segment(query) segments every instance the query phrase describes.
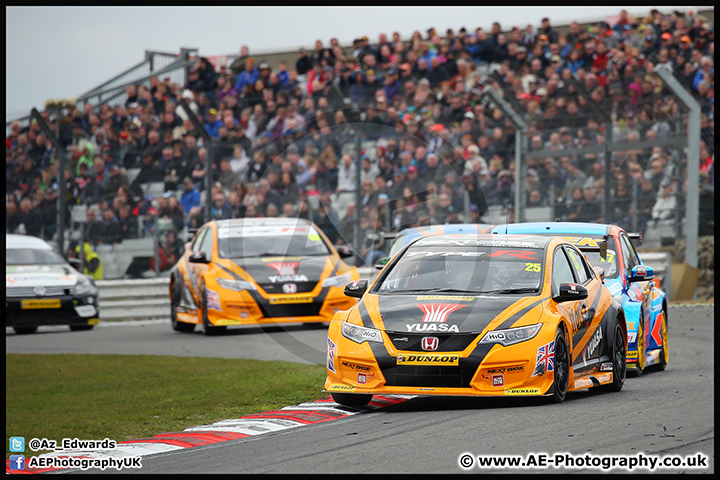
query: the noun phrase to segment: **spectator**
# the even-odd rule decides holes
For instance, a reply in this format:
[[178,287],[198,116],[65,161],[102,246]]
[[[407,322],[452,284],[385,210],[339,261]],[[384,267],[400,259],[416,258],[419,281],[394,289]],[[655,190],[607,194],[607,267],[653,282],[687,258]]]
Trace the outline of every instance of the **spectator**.
[[226,220],[231,217],[232,212],[232,208],[226,198],[224,193],[220,192],[213,194],[213,201],[212,208],[210,212],[211,217],[216,220]]
[[183,181],[184,190],[181,196],[180,203],[182,207],[185,212],[189,212],[194,207],[200,207],[200,194],[195,187],[193,180],[189,177],[185,177]]
[[660,220],[666,220],[674,217],[677,204],[676,194],[675,193],[673,183],[669,180],[666,179],[661,182],[660,189],[657,199],[652,209],[652,215],[651,217],[655,224]]
[[[97,253],[93,251],[92,247],[88,242],[84,242],[82,245],[84,260],[84,269],[83,274],[91,276],[95,280],[103,280],[103,265],[102,260]],[[75,247],[75,251],[78,258],[80,257],[80,253],[81,245],[79,244]]]
[[101,223],[100,233],[97,239],[97,244],[111,244],[113,245],[122,242],[122,228],[112,209],[108,208],[103,211],[103,220]]
[[185,223],[185,213],[182,207],[181,207],[177,198],[175,195],[170,195],[167,200],[167,205],[163,213],[165,218],[167,218],[171,220],[176,231],[180,231],[183,230]]
[[218,111],[214,108],[209,108],[207,116],[207,121],[204,127],[209,136],[218,141],[220,137],[219,132],[220,127],[223,126],[223,121],[217,118]]
[[323,232],[328,238],[332,244],[336,244],[338,239],[340,238],[339,233],[337,229],[340,225],[340,220],[331,203],[329,195],[327,195],[324,202],[321,198],[317,214],[315,217],[315,223]]
[[307,55],[306,49],[301,47],[298,53],[298,60],[296,61],[295,68],[299,76],[300,75],[305,75],[312,67],[312,59],[309,57]]
[[120,206],[118,215],[119,217],[118,221],[121,233],[120,236],[121,241],[138,237],[138,231],[139,227],[137,217],[132,212],[132,208],[128,205],[124,204]]
[[241,177],[236,172],[231,169],[231,162],[229,158],[223,158],[220,163],[220,172],[217,178],[217,180],[222,186],[224,190],[229,191],[233,191],[236,185],[241,181]]
[[375,262],[386,255],[384,250],[385,242],[385,238],[381,218],[375,217],[371,219],[369,227],[363,231],[363,252],[366,252],[364,259],[366,265],[374,265]]
[[569,201],[572,201],[572,192],[577,188],[581,188],[580,192],[582,196],[582,188],[587,180],[587,176],[579,167],[579,163],[575,160],[571,160],[567,162],[565,170],[568,176],[563,193],[563,197]]
[[231,64],[230,69],[233,75],[238,75],[246,70],[246,62],[249,57],[249,47],[246,45],[241,45],[239,55]]
[[51,240],[56,232],[57,222],[57,192],[54,188],[49,188],[46,193],[44,190],[36,190],[35,199],[35,207],[40,214],[42,221],[42,228],[43,238],[46,240]]
[[81,203],[86,204],[95,204],[104,198],[104,191],[101,185],[97,180],[97,177],[87,173],[82,179],[84,183],[80,199]]
[[259,78],[260,74],[259,70],[255,66],[255,60],[252,58],[247,58],[245,62],[245,69],[241,73],[236,76],[236,82],[234,87],[237,92],[242,92],[245,87],[249,85],[253,85]]
[[250,158],[246,154],[241,144],[234,144],[233,147],[233,156],[229,160],[230,167],[233,172],[238,175],[239,179],[244,179],[248,172],[250,165]]
[[40,237],[42,231],[43,223],[41,214],[36,210],[32,200],[29,198],[23,198],[20,202],[20,210],[17,219],[18,224],[15,233],[25,234],[33,236]]
[[290,202],[294,204],[298,201],[300,192],[297,184],[296,184],[294,175],[290,172],[282,172],[280,184],[278,192],[281,196],[284,202]]
[[110,164],[109,173],[104,182],[104,188],[103,190],[104,198],[108,199],[113,197],[121,187],[129,187],[129,183],[126,174],[122,171],[117,163]]
[[93,159],[95,158],[94,151],[95,153],[95,148],[91,142],[86,142],[82,150],[82,153],[78,160],[76,164],[76,175],[81,175],[80,169],[81,165],[85,164],[88,168],[92,168],[94,164]]
[[18,228],[20,224],[20,218],[17,205],[14,200],[10,200],[6,202],[6,233],[16,233],[19,231]]
[[101,238],[103,234],[103,228],[101,222],[97,221],[96,212],[93,208],[88,208],[86,214],[86,232],[87,238],[92,246],[98,245],[102,240]]

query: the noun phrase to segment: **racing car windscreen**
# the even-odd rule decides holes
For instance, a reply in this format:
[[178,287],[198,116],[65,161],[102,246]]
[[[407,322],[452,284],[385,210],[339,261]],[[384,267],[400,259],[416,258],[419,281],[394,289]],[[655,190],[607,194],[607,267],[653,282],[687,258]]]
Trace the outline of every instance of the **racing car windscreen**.
[[599,267],[603,269],[605,278],[609,279],[617,277],[618,273],[618,262],[616,254],[616,251],[612,250],[608,247],[605,260],[602,258],[599,251],[593,251],[581,250],[593,267]]
[[65,260],[62,257],[52,250],[28,249],[18,248],[20,249],[6,249],[6,265],[51,265],[66,264]]
[[509,248],[493,246],[461,247],[424,245],[410,247],[385,276],[375,293],[391,293],[439,291],[476,294],[485,293],[501,294],[530,293],[539,291],[544,270],[544,250],[537,248]]
[[297,233],[289,235],[228,237],[218,239],[218,253],[221,258],[241,258],[275,256],[325,256],[331,253],[322,238],[318,234]]

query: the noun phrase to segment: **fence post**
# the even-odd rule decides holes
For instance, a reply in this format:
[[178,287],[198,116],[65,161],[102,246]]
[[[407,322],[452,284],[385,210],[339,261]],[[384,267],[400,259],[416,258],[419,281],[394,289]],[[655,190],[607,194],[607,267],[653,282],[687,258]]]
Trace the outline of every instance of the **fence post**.
[[638,190],[638,184],[637,180],[633,175],[632,180],[632,188],[631,219],[631,227],[633,232],[638,232],[638,221],[637,208],[638,204],[637,200]]
[[361,247],[360,242],[360,218],[361,212],[359,211],[361,208],[361,186],[360,179],[362,167],[361,160],[361,133],[358,122],[355,127],[355,193],[354,224],[354,237],[353,242],[355,251],[358,256],[360,256]]
[[522,167],[525,147],[525,139],[528,129],[527,124],[518,111],[513,108],[499,93],[493,86],[487,85],[482,92],[483,96],[488,95],[491,99],[511,121],[515,128],[515,163],[516,167],[515,176],[515,222],[519,223],[523,221],[524,213],[524,197],[523,193],[525,189],[523,184],[526,174]]
[[155,231],[153,233],[153,243],[154,257],[155,261],[154,268],[156,275],[158,275],[160,271],[160,267],[159,262],[160,264],[159,247],[160,244],[159,239],[159,230],[156,223]]
[[185,111],[194,127],[203,138],[206,147],[207,153],[205,169],[205,191],[206,195],[205,210],[205,216],[204,221],[209,222],[212,217],[212,199],[211,190],[212,186],[213,154],[213,140],[195,114],[190,108],[185,99],[181,98],[179,103]]
[[79,250],[80,262],[80,273],[84,274],[85,266],[85,256],[84,252],[85,236],[85,230],[86,222],[81,222],[80,225],[81,234],[80,237],[80,246]]
[[[54,134],[45,120],[34,107],[31,111],[31,116],[36,120],[42,131],[52,144],[57,156],[58,166],[58,180],[57,219],[57,242],[59,254],[64,257],[65,255],[65,233],[64,229],[65,223],[65,198],[66,194],[65,171],[65,153],[62,145],[58,137]],[[58,129],[60,121],[59,116],[60,108],[66,105],[75,105],[75,101],[71,99],[58,101],[50,100],[46,101],[46,108],[57,107],[58,115],[57,121]]]
[[686,224],[685,235],[686,241],[685,262],[693,267],[698,268],[699,194],[700,138],[701,128],[700,130],[701,109],[699,104],[690,93],[688,93],[675,77],[661,63],[654,67],[654,72],[660,77],[668,88],[689,108],[687,136],[687,187],[686,210]]

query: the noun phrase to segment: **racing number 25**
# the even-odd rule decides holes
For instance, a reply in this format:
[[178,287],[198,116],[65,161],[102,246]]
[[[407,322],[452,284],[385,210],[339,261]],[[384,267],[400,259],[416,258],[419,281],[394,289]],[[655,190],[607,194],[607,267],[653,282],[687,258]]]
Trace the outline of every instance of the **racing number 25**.
[[541,264],[539,263],[526,263],[526,266],[525,271],[534,272],[540,272],[541,268]]

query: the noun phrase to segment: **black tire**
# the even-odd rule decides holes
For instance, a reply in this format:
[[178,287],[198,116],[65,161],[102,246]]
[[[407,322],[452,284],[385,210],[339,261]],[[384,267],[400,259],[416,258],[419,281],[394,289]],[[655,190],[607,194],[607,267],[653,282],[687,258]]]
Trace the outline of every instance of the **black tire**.
[[73,331],[88,331],[93,329],[94,325],[70,325],[70,330]]
[[570,377],[570,364],[568,348],[563,328],[558,326],[554,344],[555,346],[553,362],[553,374],[554,378],[552,388],[552,394],[551,398],[553,402],[560,403],[566,398]]
[[362,407],[367,405],[371,400],[373,396],[372,394],[363,394],[341,393],[331,393],[333,400],[337,403],[345,406],[354,407]]
[[192,324],[178,321],[177,316],[177,307],[181,295],[182,283],[178,283],[177,279],[174,280],[172,289],[171,302],[171,313],[170,311],[171,326],[174,331],[189,333],[193,332],[195,328],[195,324]]
[[639,319],[639,323],[637,339],[637,362],[633,368],[627,371],[634,377],[638,377],[642,375],[644,371],[645,367],[645,357],[646,351],[645,347],[644,324],[644,313],[641,311]]
[[625,336],[620,324],[617,319],[613,328],[614,333],[612,339],[613,382],[608,384],[597,387],[598,391],[603,392],[615,392],[619,391],[623,388],[627,373],[625,342]]
[[219,334],[226,331],[226,326],[213,326],[209,321],[207,314],[207,299],[206,290],[203,288],[201,296],[202,306],[202,311],[203,331],[206,336],[211,336]]
[[14,330],[16,334],[22,335],[27,334],[32,334],[36,332],[37,331],[37,327],[13,327],[13,331]]

